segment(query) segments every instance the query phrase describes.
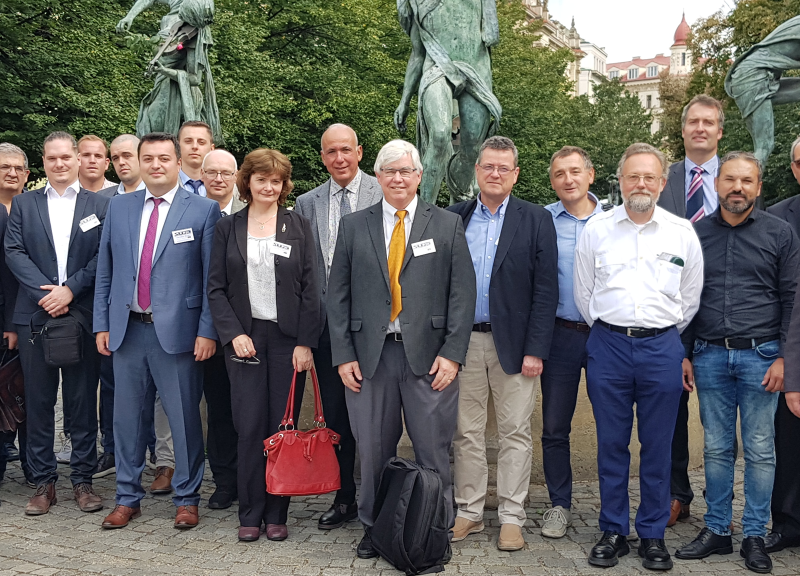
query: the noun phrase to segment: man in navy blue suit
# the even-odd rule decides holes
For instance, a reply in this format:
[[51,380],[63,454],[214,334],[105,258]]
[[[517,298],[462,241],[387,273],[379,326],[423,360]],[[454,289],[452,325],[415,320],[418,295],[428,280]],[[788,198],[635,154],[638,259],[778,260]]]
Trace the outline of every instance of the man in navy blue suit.
[[188,192],[179,185],[180,151],[176,137],[166,133],[152,133],[142,137],[138,150],[141,174],[147,189],[115,197],[109,209],[110,220],[100,243],[94,324],[97,348],[104,356],[114,352],[115,396],[114,421],[117,473],[116,509],[103,521],[103,528],[122,528],[141,514],[140,505],[144,492],[140,482],[155,393],[159,392],[173,435],[176,470],[172,480],[177,510],[174,527],[184,529],[198,525],[199,490],[204,470],[204,450],[199,405],[202,394],[202,362],[214,355],[216,337],[206,295],[206,285],[214,227],[220,216],[218,203]]

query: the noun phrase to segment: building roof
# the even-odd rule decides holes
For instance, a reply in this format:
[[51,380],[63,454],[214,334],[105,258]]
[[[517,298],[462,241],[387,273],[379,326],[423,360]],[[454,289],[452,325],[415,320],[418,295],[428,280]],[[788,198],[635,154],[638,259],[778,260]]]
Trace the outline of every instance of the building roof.
[[[670,63],[670,57],[659,54],[654,57],[646,59],[638,57],[638,56],[629,61],[606,64],[606,72],[608,73],[613,69],[617,69],[624,73],[620,74],[619,80],[623,83],[651,79],[655,77],[647,77],[647,66],[656,64],[660,67],[669,67]],[[627,70],[632,67],[637,67],[641,70],[638,77],[634,79],[628,79]]]
[[691,30],[685,18],[685,12],[682,17],[682,20],[675,32],[674,37],[674,42],[673,46],[685,46],[688,35]]

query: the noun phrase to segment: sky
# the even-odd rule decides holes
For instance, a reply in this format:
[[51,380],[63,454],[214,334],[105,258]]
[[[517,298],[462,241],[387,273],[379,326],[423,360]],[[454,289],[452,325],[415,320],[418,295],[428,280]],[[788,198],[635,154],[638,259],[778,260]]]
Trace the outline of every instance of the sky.
[[576,28],[583,39],[606,49],[609,63],[629,60],[634,56],[648,58],[660,53],[668,55],[675,31],[680,23],[682,13],[685,9],[687,23],[691,26],[700,18],[705,18],[722,8],[726,13],[733,5],[733,0],[704,0],[653,2],[643,2],[639,0],[549,0],[548,8],[552,19],[557,20],[569,28],[572,18],[575,18]]

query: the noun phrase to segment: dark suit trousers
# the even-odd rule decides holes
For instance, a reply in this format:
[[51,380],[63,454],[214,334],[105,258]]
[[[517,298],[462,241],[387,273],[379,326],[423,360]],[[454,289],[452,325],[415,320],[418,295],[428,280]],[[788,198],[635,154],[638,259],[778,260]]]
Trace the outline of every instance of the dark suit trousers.
[[688,427],[689,411],[688,407],[689,397],[689,392],[683,390],[678,408],[678,413],[671,446],[671,473],[670,477],[671,499],[678,500],[684,504],[690,504],[694,495],[690,483],[688,474],[689,460],[689,431]]
[[111,454],[115,452],[113,429],[114,397],[114,382],[113,361],[112,357],[100,355],[100,395],[99,416],[101,437],[101,441],[104,453]]
[[315,367],[317,371],[325,419],[328,427],[340,435],[340,442],[336,453],[340,469],[341,483],[341,488],[336,495],[334,504],[353,504],[356,500],[356,487],[354,479],[354,472],[356,449],[356,443],[351,429],[345,394],[346,389],[336,367],[332,365],[331,343],[329,329],[326,322],[318,347],[314,352]]
[[73,485],[81,483],[92,483],[92,477],[97,465],[97,384],[99,376],[99,359],[93,334],[84,333],[83,352],[83,361],[73,366],[59,369],[45,364],[41,337],[37,337],[34,345],[30,343],[31,332],[29,325],[17,325],[20,356],[25,383],[28,461],[36,484],[40,486],[58,479],[56,458],[53,449],[55,430],[55,407],[58,392],[60,371],[64,412],[70,414],[70,432],[72,441],[71,472],[70,478]]
[[208,422],[208,427],[206,444],[208,461],[213,475],[214,481],[217,486],[226,486],[235,489],[237,484],[237,450],[238,438],[233,422],[231,403],[231,388],[226,367],[224,354],[220,351],[204,362],[204,394],[206,399]]
[[787,537],[794,538],[800,537],[800,458],[798,458],[798,445],[800,445],[800,419],[793,415],[786,405],[785,396],[781,394],[779,400],[775,422],[775,437],[776,465],[775,478],[771,504],[772,522],[772,531],[777,532]]
[[[255,365],[235,362],[229,359],[234,352],[231,344],[224,346],[225,359],[231,384],[231,397],[233,420],[238,436],[238,485],[240,526],[256,527],[262,524],[286,524],[290,498],[268,494],[266,490],[266,459],[264,455],[264,440],[277,432],[286,409],[293,373],[292,357],[297,338],[286,337],[280,330],[276,322],[253,319],[250,336],[261,364]],[[297,423],[305,382],[305,373],[300,373],[297,378],[294,419]]]

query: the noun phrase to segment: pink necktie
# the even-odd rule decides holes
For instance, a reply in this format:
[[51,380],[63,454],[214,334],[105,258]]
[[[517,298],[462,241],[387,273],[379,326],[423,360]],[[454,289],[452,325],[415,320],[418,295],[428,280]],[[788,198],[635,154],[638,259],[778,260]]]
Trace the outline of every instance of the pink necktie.
[[151,303],[150,285],[152,266],[152,261],[158,222],[158,211],[159,205],[165,200],[158,198],[153,198],[154,207],[150,217],[142,249],[137,285],[138,295],[138,303],[142,310],[147,310]]

